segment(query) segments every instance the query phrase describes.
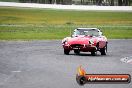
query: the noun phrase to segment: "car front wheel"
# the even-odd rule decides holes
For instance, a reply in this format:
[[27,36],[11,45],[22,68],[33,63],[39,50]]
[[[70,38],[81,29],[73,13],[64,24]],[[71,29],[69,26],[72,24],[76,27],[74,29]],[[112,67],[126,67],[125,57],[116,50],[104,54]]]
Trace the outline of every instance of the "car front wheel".
[[94,51],[92,51],[91,54],[92,56],[96,56],[96,52]]
[[107,44],[105,47],[100,49],[101,55],[106,55],[107,51]]
[[80,55],[80,50],[74,50],[74,53],[78,55],[79,53]]
[[64,49],[64,54],[69,55],[70,50],[66,49]]

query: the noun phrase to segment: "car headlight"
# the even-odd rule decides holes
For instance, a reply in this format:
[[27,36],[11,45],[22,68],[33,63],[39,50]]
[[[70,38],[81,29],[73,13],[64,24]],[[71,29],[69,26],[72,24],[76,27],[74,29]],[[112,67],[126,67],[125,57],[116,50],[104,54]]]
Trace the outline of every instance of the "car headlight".
[[69,39],[71,39],[71,37],[67,37],[63,39],[62,42],[64,45],[67,41],[68,42]]
[[65,43],[66,44],[68,44],[66,40]]
[[89,44],[94,44],[94,42],[91,38],[89,41]]

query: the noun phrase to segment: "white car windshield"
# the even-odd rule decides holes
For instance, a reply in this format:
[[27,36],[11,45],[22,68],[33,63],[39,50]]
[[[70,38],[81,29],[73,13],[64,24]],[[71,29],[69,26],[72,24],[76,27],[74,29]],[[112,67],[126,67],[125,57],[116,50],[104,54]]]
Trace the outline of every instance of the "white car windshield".
[[75,36],[80,35],[93,36],[100,36],[101,35],[99,30],[95,29],[77,29],[76,32],[75,30],[73,35],[77,35]]

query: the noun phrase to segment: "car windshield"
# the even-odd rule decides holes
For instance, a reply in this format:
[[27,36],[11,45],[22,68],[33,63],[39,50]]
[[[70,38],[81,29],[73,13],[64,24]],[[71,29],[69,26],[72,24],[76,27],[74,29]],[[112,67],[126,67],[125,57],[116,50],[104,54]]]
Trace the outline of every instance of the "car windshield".
[[77,29],[76,32],[75,30],[73,35],[80,35],[93,36],[100,36],[100,34],[98,30],[94,29]]

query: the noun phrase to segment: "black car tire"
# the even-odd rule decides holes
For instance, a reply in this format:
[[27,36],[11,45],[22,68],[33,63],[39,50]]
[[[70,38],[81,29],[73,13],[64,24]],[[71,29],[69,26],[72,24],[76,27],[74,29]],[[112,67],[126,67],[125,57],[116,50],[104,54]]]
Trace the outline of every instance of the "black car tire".
[[95,50],[94,52],[93,50],[91,53],[92,56],[95,56],[96,54]]
[[79,53],[80,55],[80,50],[74,50],[74,53],[78,55]]
[[69,55],[70,50],[66,49],[64,49],[64,54]]
[[107,51],[107,43],[105,47],[100,49],[101,55],[106,55]]

